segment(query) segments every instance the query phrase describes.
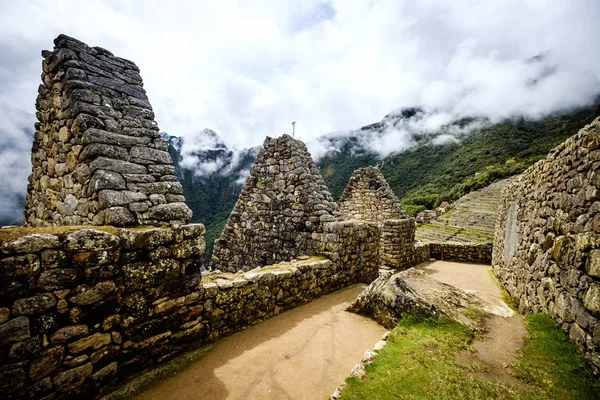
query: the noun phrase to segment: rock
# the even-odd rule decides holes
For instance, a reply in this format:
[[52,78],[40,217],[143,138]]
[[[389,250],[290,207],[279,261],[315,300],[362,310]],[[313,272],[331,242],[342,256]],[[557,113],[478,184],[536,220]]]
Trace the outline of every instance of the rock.
[[[138,137],[114,133],[94,128],[86,130],[82,137],[83,143],[87,144],[90,143],[102,143],[110,145],[114,145],[124,147],[130,147],[140,145],[147,145],[152,140],[148,137],[140,136]],[[134,147],[131,151],[132,158],[135,157],[133,150],[139,147]],[[146,149],[146,147],[141,147],[142,149]]]
[[600,282],[593,282],[589,287],[585,294],[583,298],[583,303],[586,309],[590,311],[593,314],[598,317],[600,316]]
[[90,190],[97,192],[103,189],[120,190],[126,189],[126,183],[124,178],[117,172],[101,170],[97,170],[94,174],[90,182]]
[[64,349],[61,345],[56,347],[46,348],[37,358],[32,361],[29,372],[31,378],[35,381],[45,377],[50,376],[60,367],[62,359],[64,355]]
[[51,343],[55,344],[59,344],[64,343],[72,339],[87,335],[90,331],[86,325],[75,325],[73,326],[67,326],[60,329],[50,336]]
[[73,354],[77,354],[91,349],[95,349],[94,350],[111,343],[111,337],[110,333],[96,333],[92,335],[81,339],[77,341],[69,344],[68,347],[69,352]]
[[412,268],[394,274],[386,273],[382,274],[366,288],[348,308],[349,311],[369,316],[382,325],[390,329],[396,326],[399,320],[405,315],[416,314],[435,316],[445,315],[474,329],[480,329],[478,322],[466,317],[465,311],[473,307],[492,314],[507,317],[514,315],[512,310],[490,304],[465,291],[435,280],[427,276],[424,272]]
[[112,293],[116,290],[116,285],[111,281],[107,281],[105,282],[101,282],[94,286],[90,287],[84,285],[80,285],[77,289],[73,291],[73,295],[69,297],[69,301],[74,304],[81,306],[89,305],[97,302],[103,300],[107,296]]
[[27,379],[24,369],[19,365],[8,365],[0,368],[0,393],[5,394],[16,392],[24,387]]
[[30,276],[40,268],[40,260],[36,255],[30,254],[26,254],[21,256],[7,257],[1,260],[0,261],[0,276],[8,278],[26,276]]
[[117,371],[117,362],[112,362],[92,375],[91,379],[94,381],[99,382],[104,381],[111,377],[115,375]]
[[189,221],[192,217],[192,212],[189,208],[185,203],[172,203],[168,204],[161,204],[151,207],[146,213],[147,219],[166,220],[176,220]]
[[58,236],[47,234],[33,234],[31,235],[23,236],[15,240],[2,244],[2,252],[6,254],[21,253],[36,253],[46,249],[50,249],[57,248],[60,244]]
[[600,249],[593,249],[590,253],[586,263],[586,271],[589,275],[593,277],[600,278]]
[[136,224],[137,220],[133,213],[126,208],[117,206],[115,207],[110,207],[104,211],[104,224],[115,226],[123,226],[132,225]]
[[10,349],[9,356],[12,359],[27,360],[31,359],[34,355],[40,352],[42,348],[41,343],[40,337],[36,336],[22,341],[17,342],[12,345]]
[[38,294],[31,297],[17,300],[13,305],[12,312],[15,315],[32,315],[42,313],[51,309],[56,306],[57,301],[54,295],[47,293],[43,294]]
[[137,202],[147,200],[147,196],[144,194],[125,190],[121,191],[110,190],[101,190],[98,197],[100,203],[100,207],[105,208],[122,205],[126,205],[133,202]]
[[124,229],[119,232],[119,234],[122,240],[122,246],[126,249],[135,249],[152,248],[169,244],[173,240],[174,234],[171,229],[159,228],[153,228],[155,229],[136,230]]
[[80,280],[78,269],[66,268],[64,269],[52,269],[43,271],[37,281],[37,287],[47,291],[76,287]]
[[0,307],[0,324],[4,324],[9,318],[10,314],[10,310],[8,308],[4,307]]
[[133,147],[130,152],[132,160],[137,161],[144,164],[149,163],[172,164],[172,160],[171,157],[167,151],[159,150],[146,147]]
[[67,392],[81,385],[87,377],[91,375],[93,370],[93,367],[91,363],[87,363],[83,365],[66,371],[59,372],[52,380],[53,384],[59,392]]
[[7,344],[27,339],[30,337],[29,322],[28,318],[23,316],[8,321],[0,326],[0,347],[4,346]]
[[67,235],[65,242],[65,247],[68,251],[77,252],[108,250],[115,248],[119,244],[120,240],[118,237],[109,233],[93,229],[83,229]]
[[93,174],[97,170],[106,170],[116,172],[122,174],[145,174],[147,170],[144,166],[129,162],[120,160],[112,159],[104,157],[98,157],[90,163],[90,170]]

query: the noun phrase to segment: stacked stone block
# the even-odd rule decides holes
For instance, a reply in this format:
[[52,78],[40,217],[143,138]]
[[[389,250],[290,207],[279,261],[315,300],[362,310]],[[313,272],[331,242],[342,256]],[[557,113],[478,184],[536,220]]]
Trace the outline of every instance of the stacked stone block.
[[316,257],[273,265],[245,273],[231,274],[199,273],[205,246],[203,225],[187,225],[174,228],[126,228],[72,229],[56,235],[48,228],[39,228],[36,233],[15,234],[5,229],[2,234],[14,237],[0,241],[0,271],[3,277],[0,288],[0,399],[41,398],[95,398],[111,392],[129,378],[173,357],[191,346],[212,342],[292,308],[304,304],[332,291],[360,282],[369,282],[378,275],[378,227],[374,224],[358,222],[324,223],[328,244],[322,247],[328,258]]
[[413,266],[415,239],[415,232],[416,226],[413,218],[405,219],[391,219],[385,220],[381,223],[382,227],[382,232],[380,244],[381,264],[387,267],[397,269],[405,269]]
[[304,144],[286,135],[275,139],[267,138],[252,168],[248,179],[220,237],[215,241],[211,269],[231,272],[250,269],[282,261],[288,261],[303,255],[314,255],[317,244],[311,234],[323,232],[323,223],[339,219],[339,209]]
[[36,104],[38,118],[32,151],[32,173],[29,179],[27,202],[24,218],[26,226],[92,225],[117,225],[185,223],[191,219],[191,211],[186,205],[181,186],[176,177],[171,157],[167,151],[168,143],[162,139],[137,66],[132,62],[115,56],[107,50],[90,46],[64,35],[55,38],[53,51],[43,51],[42,79]]
[[380,222],[389,219],[401,219],[408,218],[409,216],[392,190],[379,169],[374,167],[368,167],[355,170],[339,201],[341,211],[343,219],[349,220],[354,219]]
[[493,271],[522,313],[543,312],[553,317],[569,335],[570,339],[580,347],[596,372],[600,372],[600,117],[557,147],[544,159],[528,169],[503,191],[496,228],[493,256]]

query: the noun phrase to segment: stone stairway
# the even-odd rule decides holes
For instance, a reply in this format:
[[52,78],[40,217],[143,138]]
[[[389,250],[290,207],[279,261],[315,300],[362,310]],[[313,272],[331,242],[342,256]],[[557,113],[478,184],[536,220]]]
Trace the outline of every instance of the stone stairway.
[[494,229],[497,213],[497,207],[501,198],[502,189],[515,178],[509,178],[494,183],[480,190],[467,194],[455,202],[450,210],[429,223],[418,227],[415,234],[416,240],[423,242],[445,242],[449,241],[463,243],[488,243],[493,241],[494,235]]

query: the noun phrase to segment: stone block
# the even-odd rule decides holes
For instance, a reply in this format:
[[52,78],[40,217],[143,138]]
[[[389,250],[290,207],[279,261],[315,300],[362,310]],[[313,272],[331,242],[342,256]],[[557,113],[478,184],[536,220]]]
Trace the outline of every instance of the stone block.
[[50,249],[57,248],[60,244],[58,236],[47,234],[33,234],[31,235],[23,236],[12,241],[4,243],[2,246],[2,252],[6,254],[21,253],[37,253],[45,249]]
[[38,294],[28,298],[19,299],[13,304],[12,313],[15,315],[30,315],[39,314],[47,311],[55,307],[57,301],[55,296],[49,293],[42,294]]
[[8,321],[0,326],[0,347],[4,346],[7,344],[16,342],[24,340],[30,338],[29,319],[26,317],[21,316]]

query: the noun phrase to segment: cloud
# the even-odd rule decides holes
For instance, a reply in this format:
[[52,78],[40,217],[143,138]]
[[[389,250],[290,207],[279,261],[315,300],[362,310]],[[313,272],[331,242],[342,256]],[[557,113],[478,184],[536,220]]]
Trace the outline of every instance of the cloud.
[[[493,121],[517,115],[534,118],[590,102],[599,89],[600,49],[600,2],[593,0],[554,1],[550,0],[459,0],[450,2],[443,0],[309,0],[295,3],[284,0],[231,1],[209,0],[200,2],[145,0],[124,2],[116,1],[35,0],[24,2],[0,2],[0,100],[32,115],[41,66],[40,49],[52,48],[52,39],[63,32],[94,46],[101,46],[138,64],[162,131],[191,140],[206,127],[219,133],[229,148],[249,148],[261,144],[265,137],[291,132],[291,121],[297,121],[296,135],[307,143],[328,132],[344,132],[379,120],[391,110],[416,105],[440,111],[440,115],[426,121],[428,130],[440,125],[449,116],[482,115]],[[405,131],[395,127],[372,144],[383,151],[408,145]],[[14,159],[15,169],[28,169],[26,160]],[[0,137],[0,147],[13,146],[12,138]]]

